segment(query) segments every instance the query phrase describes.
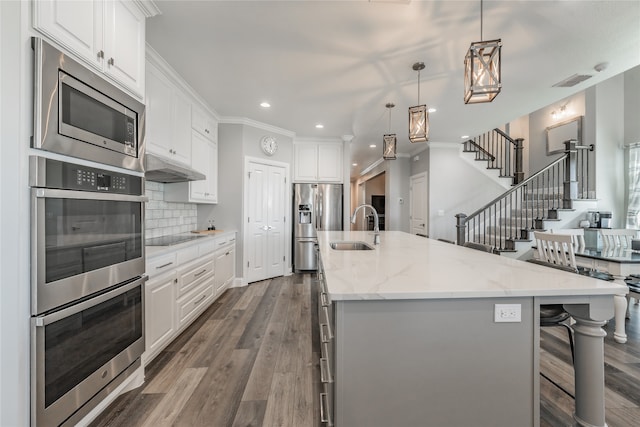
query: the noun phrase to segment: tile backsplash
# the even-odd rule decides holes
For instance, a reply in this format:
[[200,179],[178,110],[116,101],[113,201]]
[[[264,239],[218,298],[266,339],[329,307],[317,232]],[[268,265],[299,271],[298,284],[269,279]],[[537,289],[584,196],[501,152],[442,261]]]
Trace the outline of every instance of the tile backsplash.
[[197,205],[192,203],[177,203],[164,201],[164,188],[165,184],[156,182],[145,181],[145,194],[149,200],[146,204],[145,237],[150,238],[173,234],[189,232],[197,228]]

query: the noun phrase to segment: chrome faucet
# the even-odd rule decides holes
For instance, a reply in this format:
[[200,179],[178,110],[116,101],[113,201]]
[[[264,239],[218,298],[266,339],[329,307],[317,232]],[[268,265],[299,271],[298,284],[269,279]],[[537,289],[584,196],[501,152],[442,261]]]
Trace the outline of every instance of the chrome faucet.
[[374,245],[380,244],[379,223],[379,219],[378,214],[376,210],[372,205],[368,204],[363,204],[356,207],[352,215],[351,219],[351,223],[355,225],[356,219],[356,215],[358,211],[362,208],[366,208],[367,207],[371,209],[374,215]]

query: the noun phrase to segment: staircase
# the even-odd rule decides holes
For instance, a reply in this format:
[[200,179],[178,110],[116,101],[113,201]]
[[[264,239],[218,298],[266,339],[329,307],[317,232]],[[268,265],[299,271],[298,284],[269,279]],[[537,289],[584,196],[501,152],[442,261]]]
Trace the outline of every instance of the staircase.
[[462,213],[457,215],[457,244],[463,244],[466,240],[491,245],[497,253],[519,258],[526,256],[531,247],[531,233],[536,230],[543,230],[551,228],[564,228],[576,223],[586,211],[596,207],[596,201],[589,198],[593,186],[589,179],[589,172],[593,167],[589,152],[593,150],[593,146],[579,146],[575,140],[565,141],[566,149],[564,155],[526,179],[523,179],[521,159],[522,139],[511,139],[500,130],[496,129],[486,134],[463,143],[463,152],[472,153],[477,161],[486,162],[488,171],[499,170],[499,177],[511,181],[512,185],[504,193],[471,214],[467,215]]

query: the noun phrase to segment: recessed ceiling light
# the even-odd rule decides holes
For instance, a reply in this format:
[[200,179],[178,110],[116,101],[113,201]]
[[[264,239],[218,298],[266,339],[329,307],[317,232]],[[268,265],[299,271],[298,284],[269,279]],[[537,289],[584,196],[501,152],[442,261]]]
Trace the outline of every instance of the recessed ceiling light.
[[314,126],[318,129],[321,129],[325,127],[321,124],[317,124]]
[[437,109],[435,108],[429,108],[428,111],[429,113],[433,113],[437,111]]
[[352,163],[352,166],[358,166],[358,164],[356,163]]
[[266,102],[262,102],[261,101],[260,106],[264,108],[268,108],[271,107],[270,103]]
[[469,135],[465,135],[461,136],[461,139],[465,139],[469,138]]
[[376,145],[374,144],[370,144],[369,147],[372,148],[376,148]]

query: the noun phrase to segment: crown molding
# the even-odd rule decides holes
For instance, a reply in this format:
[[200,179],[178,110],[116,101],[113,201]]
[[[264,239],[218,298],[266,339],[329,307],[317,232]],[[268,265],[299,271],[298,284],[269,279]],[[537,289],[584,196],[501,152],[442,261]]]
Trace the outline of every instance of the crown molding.
[[161,10],[158,7],[153,0],[133,0],[133,1],[145,16],[147,18],[162,14]]
[[285,136],[292,138],[295,138],[295,132],[290,131],[282,128],[271,125],[243,117],[221,117],[219,120],[219,124],[236,124],[248,126],[279,134]]
[[342,144],[343,143],[343,139],[342,138],[334,137],[335,138],[327,137],[297,137],[294,139],[294,143],[338,143]]

